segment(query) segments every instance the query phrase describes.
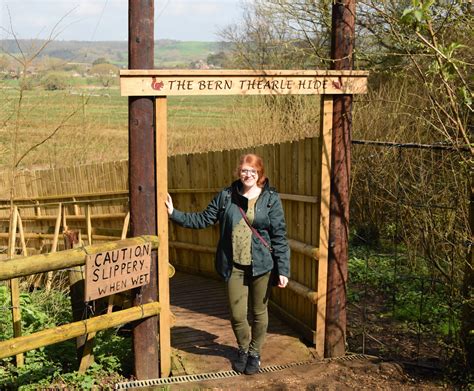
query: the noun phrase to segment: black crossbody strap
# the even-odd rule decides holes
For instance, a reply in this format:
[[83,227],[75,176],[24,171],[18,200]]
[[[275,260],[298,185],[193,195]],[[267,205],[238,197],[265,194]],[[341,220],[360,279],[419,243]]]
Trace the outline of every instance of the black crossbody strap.
[[241,207],[239,207],[240,213],[241,213],[243,218],[253,233],[270,252],[273,252],[273,249],[258,232],[250,223],[246,214]]

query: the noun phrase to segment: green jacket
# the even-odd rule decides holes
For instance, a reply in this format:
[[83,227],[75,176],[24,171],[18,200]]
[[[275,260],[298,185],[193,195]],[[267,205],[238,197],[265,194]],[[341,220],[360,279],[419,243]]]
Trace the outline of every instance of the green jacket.
[[[252,225],[272,248],[273,255],[253,233],[251,246],[253,275],[257,276],[266,273],[274,268],[274,260],[278,270],[277,274],[289,277],[290,273],[290,252],[286,235],[286,225],[281,200],[275,189],[269,187],[267,180],[255,205],[255,217]],[[197,229],[209,227],[219,222],[220,228],[220,237],[217,247],[215,262],[216,271],[227,281],[231,275],[233,262],[232,237],[232,229],[242,218],[239,205],[246,213],[249,201],[239,193],[242,183],[238,179],[229,187],[224,189],[215,196],[204,211],[192,213],[185,213],[175,209],[170,217],[176,223],[184,227]]]

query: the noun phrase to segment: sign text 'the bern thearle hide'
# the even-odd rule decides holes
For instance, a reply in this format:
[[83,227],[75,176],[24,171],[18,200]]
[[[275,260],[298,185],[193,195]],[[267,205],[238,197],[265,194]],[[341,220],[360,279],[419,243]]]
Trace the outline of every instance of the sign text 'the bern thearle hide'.
[[148,284],[150,277],[151,253],[152,244],[148,242],[128,247],[100,252],[86,256],[86,276],[85,301],[89,301]]
[[367,89],[367,73],[360,71],[301,71],[267,71],[263,73],[248,71],[222,71],[206,72],[188,71],[176,72],[161,70],[122,70],[121,75],[121,96],[145,96],[200,95],[266,95],[271,94],[276,95],[299,94],[344,94],[365,93]]

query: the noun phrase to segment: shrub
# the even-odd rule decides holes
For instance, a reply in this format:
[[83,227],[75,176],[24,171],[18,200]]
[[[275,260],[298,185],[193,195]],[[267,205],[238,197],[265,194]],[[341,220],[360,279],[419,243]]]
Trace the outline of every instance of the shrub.
[[65,73],[59,72],[50,72],[43,77],[41,81],[41,85],[43,86],[45,90],[53,91],[54,90],[63,90],[67,88],[68,84],[68,77]]
[[34,86],[34,82],[32,78],[30,77],[24,77],[26,78],[21,78],[19,82],[19,85],[22,90],[32,90]]

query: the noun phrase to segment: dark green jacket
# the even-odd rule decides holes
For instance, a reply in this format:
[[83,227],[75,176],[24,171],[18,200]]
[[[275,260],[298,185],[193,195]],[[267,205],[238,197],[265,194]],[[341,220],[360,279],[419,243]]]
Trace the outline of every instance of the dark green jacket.
[[[278,269],[278,274],[290,277],[290,252],[286,236],[286,225],[281,200],[275,189],[269,187],[267,180],[255,206],[255,216],[252,225],[273,249],[273,258],[271,253],[253,233],[251,246],[253,275],[257,276],[272,270],[274,266],[274,259]],[[246,213],[248,206],[248,200],[240,194],[239,189],[243,186],[238,179],[229,187],[224,189],[215,196],[204,211],[192,213],[185,213],[175,209],[170,217],[175,222],[184,227],[197,229],[209,227],[219,222],[220,226],[220,237],[217,247],[215,265],[217,272],[227,281],[231,275],[233,259],[232,238],[232,229],[243,218],[238,208],[240,206]]]

